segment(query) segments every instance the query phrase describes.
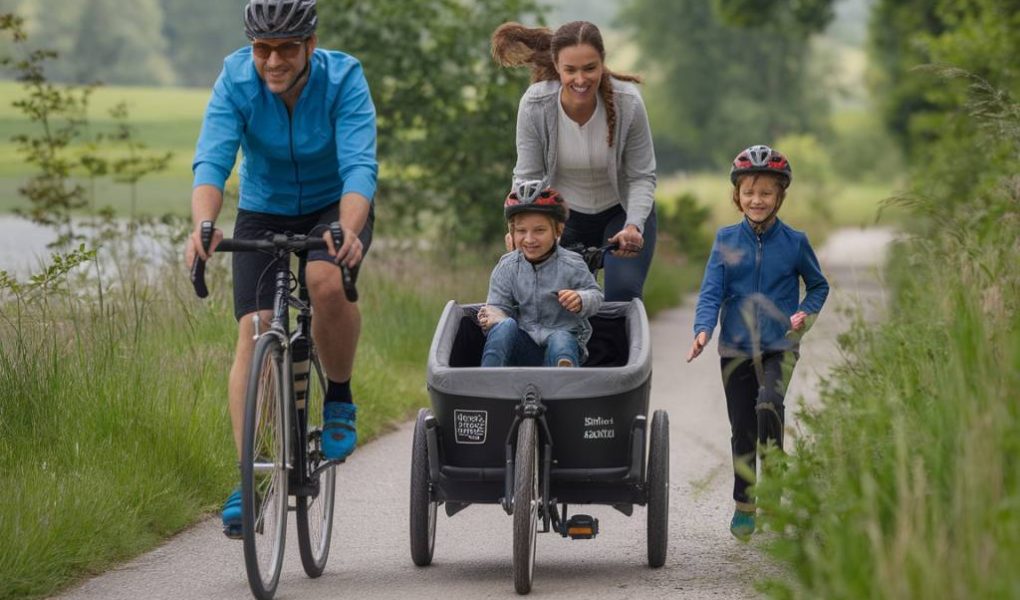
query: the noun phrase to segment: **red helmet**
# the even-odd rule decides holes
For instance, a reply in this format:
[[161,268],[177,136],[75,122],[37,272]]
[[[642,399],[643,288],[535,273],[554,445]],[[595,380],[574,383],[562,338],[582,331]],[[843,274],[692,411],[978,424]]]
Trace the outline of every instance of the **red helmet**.
[[515,215],[527,212],[540,213],[549,215],[561,223],[566,221],[568,212],[565,202],[562,197],[555,189],[545,186],[544,180],[532,180],[530,181],[515,181],[513,188],[506,198],[504,204],[504,216],[508,221]]
[[740,152],[733,161],[730,174],[731,183],[736,186],[739,176],[750,173],[772,173],[780,176],[780,180],[784,189],[788,187],[792,181],[792,168],[784,155],[766,145],[754,145]]

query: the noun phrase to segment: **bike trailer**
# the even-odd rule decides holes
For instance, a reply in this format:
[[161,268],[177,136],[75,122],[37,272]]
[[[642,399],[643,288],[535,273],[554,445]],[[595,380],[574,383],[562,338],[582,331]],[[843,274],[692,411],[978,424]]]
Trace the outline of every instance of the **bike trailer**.
[[650,333],[644,306],[638,298],[628,302],[607,302],[591,320],[594,332],[588,344],[589,358],[581,368],[521,367],[481,368],[480,364],[484,335],[475,318],[481,305],[448,302],[438,324],[428,357],[427,381],[437,433],[429,436],[437,448],[429,448],[430,479],[433,483],[434,500],[446,502],[449,515],[470,503],[496,503],[504,496],[508,442],[517,407],[528,392],[539,395],[549,429],[541,437],[551,445],[550,495],[559,502],[611,504],[625,511],[631,504],[644,504],[644,467],[651,373]]

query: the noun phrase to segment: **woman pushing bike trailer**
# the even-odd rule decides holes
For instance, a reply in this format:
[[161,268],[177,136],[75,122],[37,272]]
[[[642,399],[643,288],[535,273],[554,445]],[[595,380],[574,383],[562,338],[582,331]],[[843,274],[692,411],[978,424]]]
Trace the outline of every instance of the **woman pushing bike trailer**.
[[[756,452],[771,445],[783,449],[784,397],[800,351],[799,340],[823,305],[830,290],[806,235],[784,224],[777,215],[793,177],[787,157],[765,145],[755,145],[740,152],[731,166],[732,201],[744,217],[739,223],[719,229],[705,271],[695,314],[694,340],[687,357],[688,363],[702,353],[718,321],[722,323],[718,346],[730,424],[734,472],[733,498],[736,504],[729,531],[738,539],[747,540],[755,531],[756,504],[747,491],[752,482],[742,472],[756,473]],[[806,295],[800,299],[800,280],[806,285]]]
[[[535,230],[515,231],[520,249],[503,256],[493,275],[493,285],[507,293],[489,294],[503,312],[524,325],[515,332],[515,343],[502,346],[511,360],[493,362],[519,366],[482,366],[490,348],[485,329],[496,330],[491,315],[478,315],[483,305],[448,302],[439,321],[428,356],[427,381],[432,408],[419,411],[413,437],[410,491],[410,544],[413,563],[422,567],[432,563],[439,505],[451,517],[472,503],[499,504],[512,519],[512,566],[515,590],[526,595],[533,586],[537,534],[551,532],[574,539],[594,539],[599,533],[599,520],[590,514],[570,513],[569,505],[606,505],[631,516],[635,505],[647,507],[647,562],[652,568],[664,565],[667,547],[669,446],[668,415],[659,409],[648,424],[651,372],[650,333],[642,300],[600,303],[601,294],[590,288],[589,264],[596,264],[608,249],[593,248],[588,261],[558,246],[552,236],[562,207],[556,192],[518,193],[505,201],[507,219],[521,213],[554,214],[552,221],[526,220]],[[516,282],[503,270],[520,259],[523,273],[551,270],[538,276],[535,290],[546,292],[543,281],[558,289],[529,301],[525,282]],[[563,330],[565,339],[544,346],[530,334]],[[570,345],[584,343],[583,352]]]

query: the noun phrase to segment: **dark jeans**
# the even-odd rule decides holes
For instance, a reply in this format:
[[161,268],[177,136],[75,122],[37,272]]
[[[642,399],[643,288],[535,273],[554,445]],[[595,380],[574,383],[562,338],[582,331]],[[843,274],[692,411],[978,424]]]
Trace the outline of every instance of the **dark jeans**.
[[[747,494],[747,487],[754,482],[739,472],[739,465],[745,465],[752,475],[757,469],[756,444],[758,440],[758,412],[756,408],[759,403],[771,403],[779,417],[780,427],[785,423],[784,399],[797,357],[794,352],[773,352],[762,355],[763,381],[760,381],[753,359],[744,357],[739,358],[725,357],[721,358],[721,368],[731,429],[731,447],[734,466],[733,499],[748,510],[754,505],[754,499]],[[782,447],[781,434],[776,441]]]
[[[643,235],[644,241],[641,253],[637,257],[623,258],[614,256],[610,253],[606,253],[604,265],[604,289],[606,301],[628,301],[634,298],[641,298],[643,294],[643,285],[647,276],[655,249],[657,226],[656,214],[654,208],[644,223]],[[568,246],[580,242],[590,247],[597,247],[605,245],[610,237],[621,231],[625,224],[626,213],[620,204],[600,213],[594,214],[587,214],[571,211],[560,241],[561,246]]]

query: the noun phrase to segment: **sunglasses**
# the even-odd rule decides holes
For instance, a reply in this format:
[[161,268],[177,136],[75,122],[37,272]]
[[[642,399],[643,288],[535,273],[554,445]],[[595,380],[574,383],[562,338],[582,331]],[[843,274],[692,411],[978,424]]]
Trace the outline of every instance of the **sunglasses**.
[[261,60],[266,60],[270,58],[271,54],[275,51],[280,58],[286,60],[296,58],[304,46],[305,40],[291,41],[274,45],[263,42],[252,42],[252,49],[253,55]]

